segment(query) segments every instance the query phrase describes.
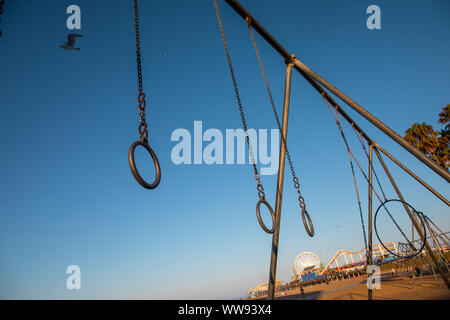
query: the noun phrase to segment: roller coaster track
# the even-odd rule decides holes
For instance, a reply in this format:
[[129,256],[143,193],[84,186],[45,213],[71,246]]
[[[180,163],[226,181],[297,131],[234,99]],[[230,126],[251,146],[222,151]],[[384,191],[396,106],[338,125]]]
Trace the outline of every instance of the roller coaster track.
[[[361,253],[363,252],[367,249],[364,248],[359,251],[354,252],[352,251],[342,250],[338,250],[337,252],[320,274],[323,274],[327,272],[332,265],[340,256],[344,256],[345,259],[348,265],[348,262],[346,256],[347,255],[349,255],[353,263],[353,259],[350,255],[360,255],[360,260],[356,263],[361,265],[366,258],[366,254],[365,252],[362,256]],[[385,256],[383,255],[388,253],[386,251],[381,244],[376,244],[378,245],[374,245],[372,251],[374,256]],[[393,248],[393,250],[397,251],[397,247],[395,243],[396,242],[389,242],[384,244],[384,245],[388,247]]]

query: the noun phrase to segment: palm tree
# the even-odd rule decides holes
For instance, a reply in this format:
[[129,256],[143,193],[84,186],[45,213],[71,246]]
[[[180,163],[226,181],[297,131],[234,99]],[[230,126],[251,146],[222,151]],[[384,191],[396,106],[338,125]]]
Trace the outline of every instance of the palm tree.
[[442,110],[439,114],[439,118],[438,122],[441,124],[445,125],[445,130],[450,130],[450,104],[447,104],[446,106],[442,108]]
[[438,132],[434,130],[432,126],[425,123],[420,124],[414,123],[411,127],[405,131],[405,139],[411,144],[421,151],[428,157],[434,160],[439,162],[436,153],[436,149],[438,148],[439,144]]
[[411,144],[421,151],[429,158],[439,163],[443,167],[447,169],[450,167],[450,104],[448,104],[440,111],[438,123],[445,125],[445,128],[439,132],[434,130],[432,126],[425,123],[420,124],[415,122],[410,128],[405,131],[405,139]]
[[446,165],[444,166],[449,169],[450,155],[450,104],[448,104],[440,111],[438,122],[443,125],[445,125],[444,129],[440,131],[440,140],[441,144],[437,151],[439,156],[442,158]]

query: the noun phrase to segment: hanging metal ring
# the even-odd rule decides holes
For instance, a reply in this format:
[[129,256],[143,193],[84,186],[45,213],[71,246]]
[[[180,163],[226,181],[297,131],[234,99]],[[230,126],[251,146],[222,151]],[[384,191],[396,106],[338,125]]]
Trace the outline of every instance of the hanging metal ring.
[[[306,209],[302,209],[302,218],[305,230],[310,237],[313,237],[314,235],[314,227],[311,219]],[[305,215],[308,221],[308,224],[305,218]]]
[[[154,189],[159,185],[161,177],[161,172],[160,165],[158,159],[156,155],[147,142],[140,140],[141,141],[136,141],[130,146],[128,157],[130,168],[137,182],[145,188],[150,189]],[[148,151],[152,158],[154,163],[156,175],[154,181],[150,184],[145,181],[140,175],[136,167],[134,156],[135,148],[140,145],[144,147]]]
[[[260,199],[262,200],[259,200],[256,206],[257,220],[258,218],[259,223],[263,230],[267,233],[272,234],[275,232],[276,224],[276,220],[275,215],[272,208],[271,207],[267,202],[265,199]],[[264,204],[268,209],[271,215],[272,219],[272,228],[270,229],[268,229],[261,218],[260,209],[261,204]]]
[[[388,199],[390,200],[386,200],[380,204],[376,211],[374,218],[374,227],[376,236],[378,240],[385,250],[386,249],[392,255],[402,259],[407,259],[415,257],[421,253],[425,247],[426,241],[422,241],[422,244],[419,250],[415,253],[409,255],[403,256],[395,253],[388,249],[384,244],[382,240],[381,240],[377,230],[377,218],[379,210],[383,207],[387,211],[385,207],[386,203],[393,202],[399,202],[409,207],[415,213],[416,213],[420,220],[422,225],[424,236],[424,240],[427,237],[425,223],[424,224],[424,219],[425,215],[422,212],[416,211],[414,207],[413,207],[408,203],[404,201],[397,199]],[[409,239],[406,240],[409,242]]]

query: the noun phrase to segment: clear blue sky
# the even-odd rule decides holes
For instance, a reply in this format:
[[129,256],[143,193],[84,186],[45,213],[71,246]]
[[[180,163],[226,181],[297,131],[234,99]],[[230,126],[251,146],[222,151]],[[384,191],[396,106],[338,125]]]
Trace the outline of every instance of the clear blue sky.
[[[147,97],[150,141],[160,160],[163,174],[160,186],[152,192],[140,187],[131,174],[127,161],[128,148],[137,137],[137,84],[132,0],[92,1],[83,0],[35,1],[6,1],[0,25],[0,137],[0,298],[78,299],[83,298],[229,298],[244,296],[248,289],[268,279],[271,238],[260,229],[255,214],[257,195],[251,167],[247,165],[174,165],[171,160],[171,133],[178,128],[193,130],[193,120],[202,120],[204,128],[231,129],[242,128],[212,1],[140,1],[140,14],[144,87]],[[241,0],[243,4],[289,51],[402,135],[411,123],[424,121],[437,127],[437,114],[450,99],[450,5],[449,1],[271,1]],[[338,249],[360,250],[363,243],[352,178],[344,145],[332,118],[322,99],[296,72],[293,76],[289,130],[289,146],[307,205],[316,229],[316,236],[309,239],[302,226],[294,190],[287,170],[282,217],[277,279],[290,281],[296,255],[303,251],[313,251],[326,263]],[[247,28],[242,19],[223,2],[218,1],[250,128],[276,128]],[[407,200],[418,209],[427,213],[442,229],[450,230],[449,208],[388,162]],[[450,194],[448,184],[350,109],[345,107],[366,132],[448,198]],[[276,103],[281,113],[285,69],[282,59],[258,36],[258,42]],[[69,31],[66,27],[66,7],[72,4],[81,6],[83,38],[76,40],[82,51],[64,51],[60,47]],[[81,267],[82,290],[67,291],[65,269],[73,263]],[[366,9],[371,3],[381,6],[382,29],[371,31],[366,28]],[[276,176],[263,176],[267,199],[274,205]],[[368,166],[349,127],[344,126],[351,144],[363,165]],[[138,151],[138,164],[150,177],[151,161]],[[361,176],[357,171],[364,211],[367,207],[367,189]],[[400,240],[396,235],[386,233],[386,240]],[[395,197],[392,189],[385,183],[389,196]]]

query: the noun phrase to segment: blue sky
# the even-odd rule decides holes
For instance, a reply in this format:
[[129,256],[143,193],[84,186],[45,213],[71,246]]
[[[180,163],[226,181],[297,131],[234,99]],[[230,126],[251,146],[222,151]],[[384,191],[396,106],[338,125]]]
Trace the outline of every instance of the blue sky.
[[[194,120],[203,121],[203,127],[222,130],[242,128],[212,1],[139,1],[144,90],[147,98],[150,144],[158,155],[162,170],[162,182],[153,192],[139,186],[130,172],[127,157],[129,145],[138,138],[137,87],[133,11],[132,1],[116,0],[6,1],[0,27],[4,34],[0,39],[0,139],[2,150],[0,165],[0,298],[38,299],[128,299],[229,298],[243,296],[249,288],[268,279],[271,238],[260,229],[255,216],[256,188],[250,165],[176,165],[171,162],[172,132],[179,127],[193,132]],[[427,122],[437,127],[437,114],[449,100],[450,5],[448,1],[270,1],[242,0],[242,4],[272,33],[285,48],[400,134],[414,122]],[[277,279],[290,281],[296,255],[303,251],[314,251],[325,264],[338,249],[359,250],[364,246],[347,153],[334,121],[320,97],[298,73],[293,74],[288,144],[307,206],[314,223],[316,236],[310,239],[304,231],[289,174],[286,170]],[[276,126],[246,25],[223,1],[219,3],[249,127],[270,129]],[[449,208],[388,161],[406,200],[446,231],[450,228]],[[449,184],[346,106],[342,106],[368,134],[448,198]],[[257,40],[276,103],[281,114],[285,66],[279,55],[257,35]],[[83,38],[77,40],[80,51],[65,51],[59,48],[68,33],[66,7],[72,4],[81,6]],[[367,30],[365,9],[373,3],[381,6],[381,30]],[[82,290],[67,290],[65,269],[72,264],[80,265]],[[349,126],[344,126],[355,154],[366,169],[368,164]],[[136,160],[144,176],[151,177],[151,160],[139,149]],[[276,175],[262,178],[268,200],[274,206]],[[357,171],[364,212],[367,208],[367,187]],[[389,197],[396,197],[377,164],[378,171]],[[386,241],[400,240],[399,234],[385,232]]]

